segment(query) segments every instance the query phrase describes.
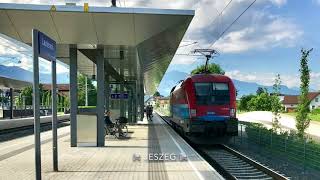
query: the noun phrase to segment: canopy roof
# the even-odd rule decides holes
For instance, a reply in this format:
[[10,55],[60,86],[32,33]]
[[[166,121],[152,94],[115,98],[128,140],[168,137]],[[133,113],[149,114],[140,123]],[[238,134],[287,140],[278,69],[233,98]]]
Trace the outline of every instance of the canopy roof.
[[[78,49],[95,49],[97,45],[105,47],[106,52],[115,51],[122,49],[137,52],[132,55],[139,59],[143,72],[146,91],[150,94],[154,92],[173,57],[194,15],[194,10],[177,10],[157,9],[135,8],[101,7],[89,7],[87,12],[83,6],[71,6],[59,5],[55,6],[47,5],[13,4],[0,3],[0,33],[1,33],[25,43],[30,44],[32,39],[31,30],[35,28],[43,32],[53,38],[57,43],[57,54],[58,58],[68,64],[69,55],[68,52],[68,46],[72,44],[77,45]],[[85,55],[78,56],[79,62],[79,70],[89,75],[94,73],[94,70],[90,71],[87,67],[92,67],[92,63]],[[105,58],[108,58],[108,54],[105,54]]]
[[0,88],[7,88],[22,89],[24,87],[32,85],[32,83],[24,81],[22,81],[18,80],[5,77],[1,77],[0,75]]

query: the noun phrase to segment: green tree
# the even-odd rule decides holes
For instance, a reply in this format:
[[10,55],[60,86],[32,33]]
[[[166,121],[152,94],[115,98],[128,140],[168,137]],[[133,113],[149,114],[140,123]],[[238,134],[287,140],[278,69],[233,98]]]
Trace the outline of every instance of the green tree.
[[279,97],[281,89],[281,81],[280,74],[277,74],[275,80],[275,82],[273,86],[273,93],[271,97],[272,103],[272,107],[271,109],[273,114],[272,125],[273,130],[275,131],[280,128],[279,120],[281,117],[280,113],[282,108],[282,106]]
[[45,99],[46,99],[45,104],[45,106],[49,108],[51,106],[51,102],[52,98],[51,99],[52,95],[51,97],[51,91],[47,91]]
[[[32,96],[33,90],[32,86],[28,86],[24,88],[23,88],[20,94],[21,98],[21,100],[22,102],[24,97],[25,99],[25,105],[32,105],[32,101],[33,97]],[[20,103],[23,104],[23,102]]]
[[157,97],[161,96],[159,92],[157,91],[156,91],[153,96],[156,97]]
[[[85,106],[86,90],[86,76],[81,74],[79,74],[77,78],[78,80],[78,106]],[[88,100],[88,105],[91,106],[95,106],[97,101],[97,92],[96,88],[93,84],[91,80],[92,79],[87,78],[87,82]]]
[[250,110],[248,104],[249,101],[253,98],[255,98],[255,95],[249,94],[251,95],[245,95],[240,98],[240,100],[238,108],[240,111],[248,111]]
[[266,88],[260,87],[259,86],[256,92],[257,95],[259,95],[263,93],[267,92]]
[[[44,90],[43,89],[43,84],[39,84],[39,90],[40,98],[40,102],[42,102]],[[31,86],[31,88],[32,88],[32,87]]]
[[160,108],[160,104],[159,101],[156,101],[155,106],[156,108]]
[[63,103],[64,108],[65,108],[69,109],[70,107],[70,97],[68,96],[67,95],[64,99],[64,105]]
[[248,103],[248,107],[250,111],[271,111],[272,107],[272,102],[273,100],[271,96],[266,92],[265,92],[258,95],[251,99]]
[[[220,65],[213,63],[211,64],[209,64],[208,67],[208,72],[214,74],[220,74],[224,75],[225,73],[221,67],[220,66]],[[205,71],[205,65],[200,65],[202,66],[199,66],[195,69],[191,71],[191,73],[192,75],[204,73]]]
[[300,86],[300,90],[299,103],[297,108],[296,123],[296,127],[298,131],[298,136],[302,138],[303,136],[304,138],[305,129],[309,127],[310,121],[309,115],[310,111],[309,107],[310,103],[310,101],[308,98],[309,91],[310,77],[310,70],[308,66],[308,57],[312,49],[308,50],[302,49],[301,51],[302,55],[300,61],[300,70],[299,68],[300,74],[300,79],[301,83]]

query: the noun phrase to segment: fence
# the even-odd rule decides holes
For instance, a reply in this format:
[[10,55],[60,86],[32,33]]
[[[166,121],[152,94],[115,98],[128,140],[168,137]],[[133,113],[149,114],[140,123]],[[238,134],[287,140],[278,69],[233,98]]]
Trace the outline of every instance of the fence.
[[257,153],[261,152],[265,154],[269,152],[271,158],[277,158],[279,157],[283,160],[287,161],[287,164],[294,163],[294,165],[299,167],[303,169],[304,173],[308,167],[319,172],[320,168],[320,140],[314,140],[310,137],[303,138],[299,138],[294,131],[282,131],[274,132],[271,130],[269,130],[261,125],[253,123],[243,123],[243,122],[239,124],[239,132],[238,136],[233,138],[231,145],[239,147],[244,146],[247,148],[259,147]]

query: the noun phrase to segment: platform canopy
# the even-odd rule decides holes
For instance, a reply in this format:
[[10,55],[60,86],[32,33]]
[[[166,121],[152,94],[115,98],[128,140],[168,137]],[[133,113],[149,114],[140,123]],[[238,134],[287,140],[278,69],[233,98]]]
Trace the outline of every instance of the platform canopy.
[[[150,94],[154,93],[174,55],[194,15],[194,10],[173,10],[134,8],[104,7],[93,7],[89,6],[88,11],[83,6],[63,5],[52,6],[48,5],[10,4],[0,3],[0,33],[4,34],[25,43],[30,44],[32,39],[31,30],[35,28],[45,33],[57,41],[58,58],[68,64],[69,56],[69,45],[76,45],[78,49],[94,49],[99,46],[103,46],[105,59],[110,60],[109,62],[117,71],[116,63],[111,59],[117,59],[119,55],[120,50],[125,52],[128,61],[124,66],[125,71],[123,75],[129,77],[124,79],[130,80],[130,76],[137,76],[129,73],[132,66],[129,59],[136,59],[140,64],[146,93]],[[92,67],[94,62],[91,61],[79,51],[78,56],[79,61],[78,66],[79,71],[89,75],[95,74],[95,70]]]
[[33,85],[32,84],[32,83],[24,81],[22,81],[14,79],[7,78],[5,77],[1,77],[0,75],[0,88],[8,88],[21,89],[27,86]]

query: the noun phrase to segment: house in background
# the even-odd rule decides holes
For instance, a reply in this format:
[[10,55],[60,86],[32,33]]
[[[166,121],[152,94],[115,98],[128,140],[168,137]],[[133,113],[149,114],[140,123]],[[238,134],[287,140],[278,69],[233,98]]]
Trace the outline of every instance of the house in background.
[[[67,97],[68,95],[69,97],[69,93],[70,89],[69,84],[57,84],[57,88],[58,92],[59,95]],[[52,87],[51,88],[51,84],[43,84],[43,90],[47,90],[51,91]]]
[[170,102],[170,98],[168,97],[161,97],[157,99],[157,102],[159,102],[159,106],[164,109],[168,109],[169,107]]
[[[284,105],[286,113],[287,112],[294,112],[298,105],[299,100],[299,96],[297,95],[285,95],[283,99],[282,104]],[[315,108],[320,108],[320,92],[310,92],[308,95],[308,99],[311,101],[309,106],[310,110],[317,109]]]

